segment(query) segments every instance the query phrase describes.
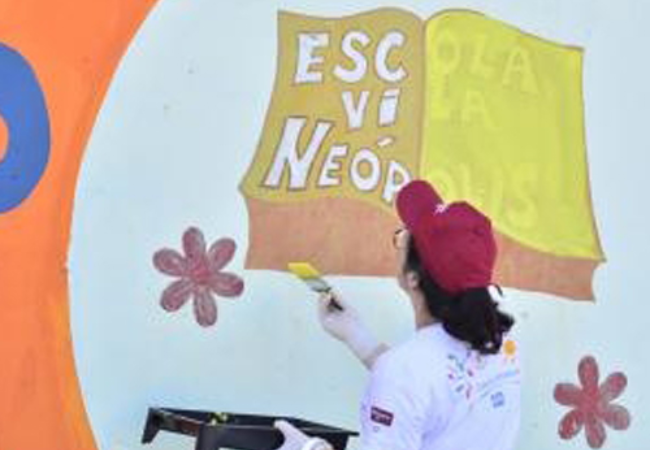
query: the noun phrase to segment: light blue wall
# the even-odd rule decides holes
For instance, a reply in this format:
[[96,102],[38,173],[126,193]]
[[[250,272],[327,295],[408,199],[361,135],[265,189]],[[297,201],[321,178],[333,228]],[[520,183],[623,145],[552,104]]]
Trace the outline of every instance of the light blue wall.
[[[646,123],[650,73],[648,54],[650,3],[639,0],[612,1],[590,0],[380,1],[174,0],[161,0],[133,43],[117,72],[88,147],[77,191],[70,263],[73,335],[78,372],[90,419],[101,450],[136,450],[148,405],[294,415],[357,429],[357,403],[365,382],[364,371],[343,348],[320,330],[316,320],[314,299],[301,284],[284,274],[242,269],[248,238],[248,215],[237,187],[255,151],[272,90],[276,61],[276,12],[281,9],[324,16],[340,16],[386,6],[406,7],[425,18],[442,9],[464,7],[480,11],[538,36],[586,48],[584,81],[588,149],[595,215],[608,262],[595,273],[596,303],[577,303],[526,292],[508,291],[506,305],[516,314],[524,347],[525,390],[520,450],[587,448],[583,434],[570,441],[559,441],[557,424],[567,409],[556,404],[551,395],[557,381],[577,382],[577,362],[587,353],[597,357],[603,377],[617,369],[626,372],[630,385],[619,400],[633,415],[631,428],[621,433],[609,430],[605,448],[631,450],[646,449],[650,389],[644,384],[649,367],[646,351],[650,307],[644,289],[648,274],[647,175],[650,162]],[[158,305],[159,294],[171,280],[157,272],[150,261],[154,252],[165,246],[180,248],[181,233],[191,224],[202,228],[209,243],[223,236],[233,237],[240,246],[228,269],[244,277],[247,286],[243,298],[218,300],[219,322],[206,330],[196,325],[189,305],[176,314],[165,313]],[[412,329],[410,307],[393,280],[333,278],[334,285],[361,309],[370,324],[390,342],[406,338]],[[150,450],[193,449],[192,441],[162,433]]]

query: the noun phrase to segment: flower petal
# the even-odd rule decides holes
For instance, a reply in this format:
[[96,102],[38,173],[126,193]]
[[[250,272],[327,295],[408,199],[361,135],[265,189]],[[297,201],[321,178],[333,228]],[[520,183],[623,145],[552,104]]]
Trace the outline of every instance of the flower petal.
[[594,394],[598,391],[599,371],[597,363],[594,357],[590,356],[586,356],[580,361],[578,370],[580,381],[585,391],[589,394]]
[[603,403],[607,403],[615,399],[620,396],[625,389],[627,385],[627,379],[624,374],[620,372],[616,372],[608,376],[606,380],[602,383],[599,389],[600,393],[600,398]]
[[161,297],[160,303],[163,309],[170,312],[177,310],[186,303],[194,289],[193,283],[188,279],[180,279],[170,284],[164,291]]
[[624,430],[629,427],[631,420],[628,410],[622,406],[613,404],[603,406],[599,413],[600,418],[610,427],[616,430]]
[[153,264],[162,273],[173,276],[184,276],[186,271],[187,266],[185,258],[181,254],[174,250],[165,248],[156,252],[153,258]]
[[206,246],[203,234],[197,227],[190,227],[183,233],[183,246],[186,257],[190,260],[190,262],[204,257],[206,253]]
[[569,406],[578,406],[582,401],[583,396],[584,396],[582,391],[579,387],[569,383],[560,383],[556,385],[554,392],[554,397],[557,402],[562,405]]
[[227,238],[222,238],[215,242],[210,248],[208,252],[208,261],[210,262],[210,266],[213,271],[218,271],[225,267],[228,262],[230,262],[234,255],[236,248],[236,244],[234,240]]
[[219,295],[225,297],[235,297],[240,295],[243,291],[244,287],[244,283],[242,279],[236,275],[229,273],[219,272],[212,275],[209,281],[209,285],[212,290]]
[[578,409],[574,409],[565,415],[562,419],[559,424],[558,430],[559,436],[563,439],[569,439],[573,437],[580,432],[584,424],[583,417],[582,413]]
[[200,289],[196,291],[194,299],[194,313],[197,321],[201,326],[206,327],[214,325],[217,319],[217,308],[215,300],[211,292],[207,289]]
[[585,420],[585,425],[587,442],[591,448],[597,449],[602,447],[606,439],[606,433],[605,428],[600,419],[594,414],[588,414]]

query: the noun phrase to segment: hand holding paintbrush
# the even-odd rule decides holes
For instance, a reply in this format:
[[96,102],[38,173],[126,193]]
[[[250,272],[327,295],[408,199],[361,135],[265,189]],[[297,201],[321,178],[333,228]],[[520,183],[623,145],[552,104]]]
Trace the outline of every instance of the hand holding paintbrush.
[[308,263],[290,263],[289,270],[310,286],[310,288],[320,294],[318,305],[318,316],[323,329],[332,336],[345,343],[353,352],[367,367],[371,368],[377,357],[387,349],[385,345],[379,342],[366,327],[356,309],[351,306],[335,293],[329,284],[323,279],[318,271]]

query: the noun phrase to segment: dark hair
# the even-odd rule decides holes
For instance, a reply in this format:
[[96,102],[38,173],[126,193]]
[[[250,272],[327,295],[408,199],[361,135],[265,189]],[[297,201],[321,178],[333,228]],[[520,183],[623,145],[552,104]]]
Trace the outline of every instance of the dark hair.
[[469,289],[456,295],[449,294],[438,285],[429,274],[422,264],[413,239],[409,237],[404,272],[413,272],[418,276],[419,286],[424,295],[427,307],[432,316],[441,321],[444,328],[450,335],[471,345],[472,348],[483,354],[493,354],[499,352],[502,342],[502,336],[514,325],[514,319],[509,315],[499,310],[498,305],[493,299],[489,292],[487,287]]

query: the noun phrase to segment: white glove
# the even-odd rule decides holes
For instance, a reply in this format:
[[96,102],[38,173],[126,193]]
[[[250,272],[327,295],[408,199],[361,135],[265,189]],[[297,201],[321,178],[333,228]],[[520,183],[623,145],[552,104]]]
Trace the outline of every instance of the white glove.
[[[370,369],[377,357],[387,349],[385,345],[379,342],[366,327],[357,311],[350,305],[339,297],[331,293],[321,294],[319,301],[318,312],[320,323],[326,332],[345,343],[362,362]],[[335,307],[335,304],[341,306],[342,310]]]
[[308,436],[292,425],[288,422],[283,420],[279,420],[274,423],[275,427],[281,431],[284,437],[284,443],[275,450],[332,450],[332,448],[325,440],[318,438]]

